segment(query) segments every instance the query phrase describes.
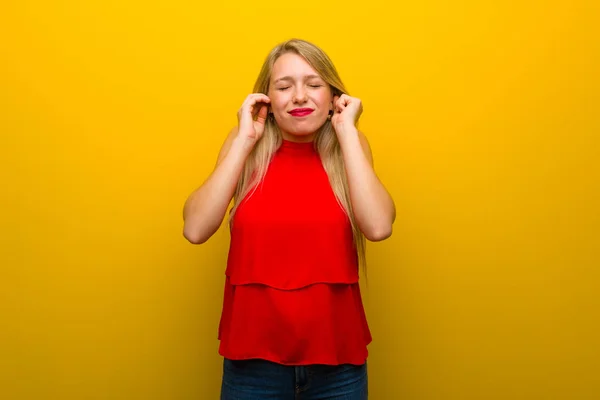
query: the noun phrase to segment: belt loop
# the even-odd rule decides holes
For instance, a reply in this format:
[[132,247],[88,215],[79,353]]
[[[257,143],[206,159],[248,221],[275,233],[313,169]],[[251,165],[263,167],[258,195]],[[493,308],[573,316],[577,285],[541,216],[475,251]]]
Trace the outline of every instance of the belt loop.
[[307,374],[306,367],[304,366],[296,366],[294,367],[295,375],[296,389],[297,391],[307,384]]

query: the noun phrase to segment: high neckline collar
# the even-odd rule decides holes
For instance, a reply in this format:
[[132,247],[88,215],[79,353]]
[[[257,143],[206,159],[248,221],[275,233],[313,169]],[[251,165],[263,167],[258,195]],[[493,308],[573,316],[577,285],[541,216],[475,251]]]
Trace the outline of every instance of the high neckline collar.
[[314,141],[306,142],[298,142],[282,139],[281,149],[284,150],[307,153],[312,153],[316,151]]

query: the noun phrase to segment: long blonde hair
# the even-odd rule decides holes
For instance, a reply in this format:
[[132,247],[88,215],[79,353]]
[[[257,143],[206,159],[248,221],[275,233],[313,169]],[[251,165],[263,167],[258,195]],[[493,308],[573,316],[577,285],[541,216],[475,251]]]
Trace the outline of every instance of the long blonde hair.
[[[328,177],[335,196],[351,222],[354,244],[357,252],[359,264],[366,268],[366,244],[364,235],[358,228],[350,200],[347,178],[340,145],[330,120],[328,119],[316,134],[314,143]],[[282,55],[291,52],[303,57],[330,87],[333,95],[348,94],[340,77],[333,63],[323,50],[311,43],[300,39],[292,39],[281,43],[272,49],[264,62],[254,86],[254,93],[268,94],[269,86],[274,63]],[[266,121],[263,135],[255,145],[253,150],[248,157],[234,194],[234,204],[230,214],[230,223],[241,201],[254,190],[264,177],[274,153],[278,150],[282,142],[282,134],[274,118],[269,117]]]

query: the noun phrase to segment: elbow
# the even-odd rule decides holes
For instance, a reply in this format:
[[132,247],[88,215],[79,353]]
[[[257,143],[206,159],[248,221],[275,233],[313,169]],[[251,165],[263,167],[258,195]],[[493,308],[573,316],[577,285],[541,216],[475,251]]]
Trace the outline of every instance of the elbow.
[[364,232],[366,239],[372,242],[377,242],[382,241],[388,238],[392,235],[392,224],[385,224],[387,225],[377,226],[373,227],[366,232]]
[[189,225],[185,224],[184,227],[183,231],[183,235],[187,241],[193,244],[199,245],[205,243],[208,239],[209,238],[201,234],[198,229],[192,229]]

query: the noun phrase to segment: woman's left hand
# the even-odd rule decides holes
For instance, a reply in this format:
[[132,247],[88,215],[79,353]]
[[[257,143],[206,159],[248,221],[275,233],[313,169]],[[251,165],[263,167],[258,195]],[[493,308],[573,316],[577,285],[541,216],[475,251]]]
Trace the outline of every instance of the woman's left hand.
[[351,128],[355,128],[355,125],[363,111],[362,103],[360,99],[343,94],[340,96],[334,96],[333,103],[333,109],[334,113],[331,120],[336,133],[339,135],[346,130]]

